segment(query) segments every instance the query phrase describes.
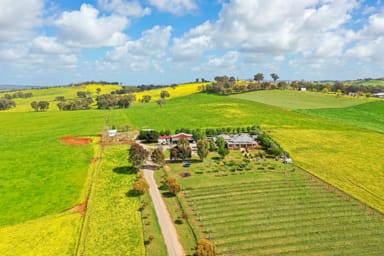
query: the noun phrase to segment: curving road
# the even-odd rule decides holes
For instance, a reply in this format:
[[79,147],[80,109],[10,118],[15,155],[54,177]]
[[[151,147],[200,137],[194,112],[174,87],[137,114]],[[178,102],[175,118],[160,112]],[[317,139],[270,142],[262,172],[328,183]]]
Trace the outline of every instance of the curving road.
[[181,256],[185,255],[183,248],[178,239],[178,236],[175,227],[167,209],[161,194],[157,186],[154,176],[153,170],[146,168],[143,169],[144,176],[148,183],[150,187],[149,189],[149,193],[152,199],[155,209],[158,220],[168,252],[168,256]]

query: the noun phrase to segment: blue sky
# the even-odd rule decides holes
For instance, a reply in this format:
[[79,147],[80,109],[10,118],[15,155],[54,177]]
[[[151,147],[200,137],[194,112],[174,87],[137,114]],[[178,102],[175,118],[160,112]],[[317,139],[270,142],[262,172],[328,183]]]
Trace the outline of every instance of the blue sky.
[[0,84],[43,85],[58,85],[93,80],[113,81],[131,85],[144,84],[166,84],[193,81],[198,77],[210,80],[219,75],[234,76],[243,79],[251,78],[258,72],[264,73],[266,78],[272,73],[278,73],[283,80],[340,80],[370,77],[384,77],[384,4],[379,0],[213,0],[102,0],[77,1],[56,0],[0,0]]

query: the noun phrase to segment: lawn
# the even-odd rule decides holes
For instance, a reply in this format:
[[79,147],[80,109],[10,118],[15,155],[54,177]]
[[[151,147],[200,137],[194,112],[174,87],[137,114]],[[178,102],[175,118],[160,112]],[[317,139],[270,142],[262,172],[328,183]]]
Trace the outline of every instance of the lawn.
[[345,96],[337,96],[334,94],[328,94],[313,92],[305,92],[290,90],[265,90],[235,95],[231,96],[232,98],[241,99],[253,101],[289,109],[310,109],[333,108],[343,108],[357,105],[365,103],[372,101],[371,99],[363,98],[357,98]]
[[[272,160],[253,160],[243,169],[236,168],[231,170],[231,163],[239,163],[242,155],[237,152],[233,152],[227,157],[225,166],[217,159],[217,155],[211,154],[205,162],[193,161],[192,166],[188,168],[182,167],[182,163],[168,164],[167,173],[176,179],[182,186],[185,193],[180,193],[179,197],[189,208],[190,215],[189,220],[200,232],[200,236],[204,236],[212,240],[215,244],[219,255],[356,255],[382,255],[384,251],[384,221],[377,215],[371,215],[360,207],[354,200],[350,201],[338,194],[332,192],[299,169],[289,165],[284,173],[284,166],[279,162]],[[181,178],[180,172],[190,172],[191,176],[187,178]],[[188,238],[193,241],[193,236]]]
[[79,203],[89,165],[94,153],[92,145],[74,146],[69,146],[59,141],[59,138],[70,135],[79,136],[90,136],[100,132],[103,126],[105,112],[97,111],[78,111],[76,112],[14,113],[6,112],[0,114],[0,122],[4,124],[0,134],[0,152],[0,195],[0,225],[13,224],[64,211]]

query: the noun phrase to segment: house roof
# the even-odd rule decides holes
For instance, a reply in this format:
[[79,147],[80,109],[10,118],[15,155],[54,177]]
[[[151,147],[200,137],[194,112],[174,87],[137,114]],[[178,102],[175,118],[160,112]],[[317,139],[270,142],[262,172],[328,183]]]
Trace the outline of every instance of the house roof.
[[229,145],[234,144],[253,144],[251,145],[257,144],[254,137],[248,134],[244,133],[239,133],[241,134],[236,134],[232,136],[231,136],[224,134],[218,136],[224,137],[223,138]]
[[173,140],[174,139],[188,138],[192,138],[193,136],[192,134],[182,133],[178,133],[178,134],[171,136]]
[[172,138],[172,136],[159,136],[159,139],[167,139]]

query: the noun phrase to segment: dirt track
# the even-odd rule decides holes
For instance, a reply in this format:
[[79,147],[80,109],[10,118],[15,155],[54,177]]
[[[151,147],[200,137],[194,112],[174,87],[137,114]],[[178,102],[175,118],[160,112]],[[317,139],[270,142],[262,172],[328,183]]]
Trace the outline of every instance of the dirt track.
[[144,176],[150,186],[149,191],[151,197],[155,208],[156,213],[166,246],[168,252],[168,256],[180,256],[185,255],[183,248],[178,239],[178,236],[173,222],[170,216],[163,199],[158,189],[154,176],[153,170],[147,169],[143,169]]

